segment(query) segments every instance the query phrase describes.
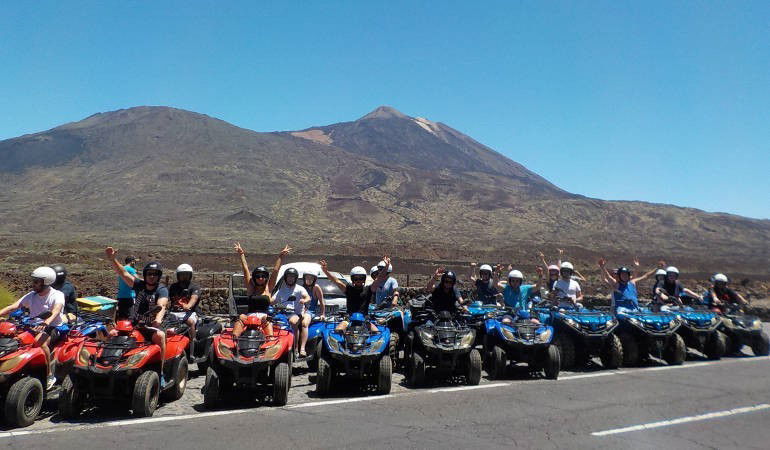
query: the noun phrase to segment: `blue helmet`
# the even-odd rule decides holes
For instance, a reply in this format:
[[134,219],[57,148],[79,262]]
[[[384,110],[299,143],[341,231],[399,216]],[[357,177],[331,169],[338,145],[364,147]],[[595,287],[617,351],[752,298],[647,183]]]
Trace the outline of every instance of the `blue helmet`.
[[362,313],[358,312],[354,313],[350,316],[351,323],[352,322],[363,322],[365,321],[365,317]]

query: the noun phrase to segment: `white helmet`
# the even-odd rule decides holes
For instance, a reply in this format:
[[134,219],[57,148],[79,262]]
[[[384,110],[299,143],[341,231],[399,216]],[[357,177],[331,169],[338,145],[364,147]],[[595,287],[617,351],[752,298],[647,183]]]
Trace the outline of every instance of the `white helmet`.
[[376,272],[378,272],[379,268],[378,266],[372,266],[370,270],[369,275],[373,277]]
[[566,261],[561,264],[561,269],[566,269],[573,270],[574,272],[574,267],[570,262],[566,262]]
[[664,276],[666,275],[666,271],[662,269],[658,269],[655,273],[655,277],[660,276]]
[[[386,264],[384,260],[381,260],[377,265],[378,269],[381,268],[385,268]],[[392,264],[388,264],[387,267],[387,273],[391,273],[393,270]]]
[[726,275],[722,273],[716,273],[712,278],[713,282],[722,282],[727,283],[728,281],[728,279]]
[[356,266],[351,269],[350,274],[351,277],[361,275],[366,276],[367,274],[366,270],[362,267],[360,266]]
[[55,282],[57,274],[51,267],[43,266],[35,269],[31,274],[32,278],[43,279],[44,281],[44,285],[49,286]]
[[479,272],[487,271],[491,273],[493,272],[493,270],[491,266],[487,264],[485,264],[481,266],[480,265]]
[[548,271],[556,271],[558,272],[560,270],[558,266],[554,264],[548,266]]
[[508,278],[511,279],[518,279],[523,280],[523,273],[518,270],[511,270],[508,274]]
[[679,270],[674,266],[670,266],[666,268],[666,273],[674,273],[678,275],[679,275]]
[[193,268],[188,264],[182,264],[177,267],[176,272],[177,274],[182,273],[188,273],[192,274],[193,272]]
[[303,272],[301,276],[302,277],[304,277],[306,275],[310,275],[316,277],[314,278],[318,278],[320,275],[320,271],[316,269],[312,268],[305,271]]

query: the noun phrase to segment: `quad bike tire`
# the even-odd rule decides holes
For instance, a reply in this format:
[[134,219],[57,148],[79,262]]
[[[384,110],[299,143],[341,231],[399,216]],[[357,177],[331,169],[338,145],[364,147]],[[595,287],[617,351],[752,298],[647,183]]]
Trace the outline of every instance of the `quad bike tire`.
[[63,380],[58,400],[58,410],[61,417],[67,419],[72,419],[78,417],[81,411],[83,404],[83,394],[73,380],[71,376],[67,375]]
[[388,349],[388,354],[394,364],[398,359],[397,357],[399,337],[397,333],[391,333],[390,338]]
[[744,344],[740,338],[733,336],[726,335],[726,355],[740,355]]
[[561,367],[568,369],[574,368],[576,364],[576,351],[575,344],[572,338],[563,334],[557,337],[554,344],[558,347],[561,359]]
[[318,363],[320,356],[321,352],[321,348],[322,343],[319,341],[315,347],[313,351],[313,358],[306,358],[307,367],[309,371],[316,372],[318,369]]
[[766,333],[762,332],[760,334],[754,337],[751,343],[752,352],[753,351],[755,356],[768,356],[770,353],[770,339]]
[[137,379],[134,386],[132,398],[132,410],[134,415],[138,417],[151,417],[157,408],[159,399],[160,383],[158,374],[155,371],[149,370],[141,374]]
[[288,399],[288,395],[291,384],[291,378],[292,372],[289,363],[283,361],[278,363],[274,370],[273,391],[273,404],[276,406],[286,406]]
[[502,347],[495,345],[492,351],[491,370],[490,376],[494,379],[501,379],[505,377],[507,366],[507,355],[505,351]]
[[207,352],[206,350],[206,355],[205,359],[197,363],[197,368],[199,373],[207,374],[207,370],[210,365],[211,355],[212,350],[211,346],[209,346]]
[[682,337],[675,333],[670,340],[663,353],[663,359],[670,365],[682,365],[686,358],[686,345]]
[[628,333],[622,333],[618,335],[618,337],[621,343],[622,349],[622,366],[629,367],[638,366],[641,361],[641,357],[638,344],[632,335]]
[[203,392],[203,405],[208,409],[216,408],[221,400],[222,394],[222,387],[220,383],[220,378],[217,372],[212,368],[208,366],[204,385],[202,390]]
[[549,379],[554,380],[558,379],[561,364],[560,361],[560,357],[559,348],[554,345],[549,345],[543,352],[543,370],[546,378]]
[[393,362],[390,356],[386,354],[381,357],[378,364],[377,375],[377,394],[382,395],[390,394],[392,382]]
[[325,356],[320,356],[318,363],[318,368],[316,378],[316,393],[320,395],[325,395],[329,393],[331,386],[333,376],[331,364]]
[[474,348],[469,352],[467,364],[466,375],[466,385],[478,385],[481,379],[482,365],[482,359],[481,355],[478,350]]
[[425,384],[426,374],[426,368],[424,358],[417,351],[412,351],[409,361],[409,369],[408,382],[413,387],[420,387]]
[[173,388],[163,392],[163,399],[167,401],[174,401],[180,399],[184,394],[186,388],[189,369],[187,358],[183,355],[173,362],[171,372],[174,382]]
[[600,359],[604,368],[612,370],[618,369],[623,362],[624,353],[623,346],[619,337],[613,334],[610,334],[605,341],[601,350]]
[[722,332],[716,331],[709,339],[704,348],[704,353],[709,360],[719,360],[725,354],[727,345],[726,341],[726,337]]
[[24,376],[12,384],[8,392],[5,401],[4,409],[6,420],[10,425],[17,427],[25,427],[31,425],[35,421],[41,410],[44,398],[44,389],[40,380],[30,376]]

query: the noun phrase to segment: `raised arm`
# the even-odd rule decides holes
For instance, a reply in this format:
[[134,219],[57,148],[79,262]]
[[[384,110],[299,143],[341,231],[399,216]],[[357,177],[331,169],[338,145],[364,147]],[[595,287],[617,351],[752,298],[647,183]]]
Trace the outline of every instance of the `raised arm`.
[[475,282],[476,280],[476,263],[471,263],[470,268],[470,275],[469,280],[470,278],[471,282]]
[[278,280],[277,281],[278,274],[283,263],[283,258],[292,252],[292,248],[287,245],[281,250],[274,264],[273,270],[270,275],[268,280],[267,287],[270,292],[273,290]]
[[239,257],[241,268],[243,273],[244,281],[245,286],[251,286],[251,275],[245,255],[245,252],[240,243],[236,242],[234,245],[234,249]]
[[544,254],[542,251],[538,251],[538,254],[544,267],[548,267],[549,266],[547,262]]
[[[665,266],[665,261],[660,260],[654,268],[638,277],[637,277],[632,280],[634,284],[635,284],[648,278],[654,274],[658,268],[661,268]],[[634,264],[636,267],[640,267],[640,264],[637,258],[634,258]]]
[[115,271],[123,280],[129,287],[133,287],[136,278],[127,271],[125,269],[116,258],[117,250],[112,247],[108,246],[105,250],[106,257],[111,263]]
[[440,277],[444,272],[444,271],[443,267],[439,267],[435,272],[432,277],[429,277],[425,290],[426,289],[427,292],[432,292],[435,287],[435,283],[440,279]]
[[615,288],[615,283],[612,281],[613,277],[609,271],[606,267],[606,261],[604,258],[600,258],[598,262],[600,269],[601,274],[601,278],[613,291]]
[[[386,269],[378,271],[378,275],[376,279],[372,283],[369,288],[372,292],[376,292],[383,284],[388,278],[388,274]],[[391,264],[391,259],[387,256],[383,256],[383,260],[385,263],[386,268]]]
[[328,265],[326,260],[319,260],[319,264],[322,270],[329,280],[330,281],[344,291],[347,287],[346,284],[333,275],[328,269]]

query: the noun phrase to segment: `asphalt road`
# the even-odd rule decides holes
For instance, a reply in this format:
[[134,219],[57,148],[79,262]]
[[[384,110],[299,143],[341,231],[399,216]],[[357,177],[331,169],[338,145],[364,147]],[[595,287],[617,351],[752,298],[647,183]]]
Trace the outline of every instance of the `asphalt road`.
[[[258,401],[242,400],[235,406],[241,409],[203,410],[200,389],[202,377],[192,379],[182,400],[162,406],[151,419],[130,419],[118,410],[101,410],[87,414],[80,422],[60,422],[52,412],[29,428],[0,432],[0,445],[11,448],[148,448],[214,448],[223,445],[233,448],[276,446],[302,448],[426,448],[451,447],[598,448],[770,448],[770,358],[728,357],[718,361],[691,361],[682,366],[657,365],[613,371],[595,370],[562,373],[558,381],[539,379],[514,371],[508,380],[482,380],[481,386],[471,387],[439,381],[429,388],[411,389],[402,385],[402,378],[396,375],[391,395],[383,397],[366,396],[353,384],[342,386],[332,398],[318,399],[313,394],[314,386],[306,373],[295,375],[288,406],[280,408],[261,405]],[[48,402],[47,407],[55,410],[55,402]]]

